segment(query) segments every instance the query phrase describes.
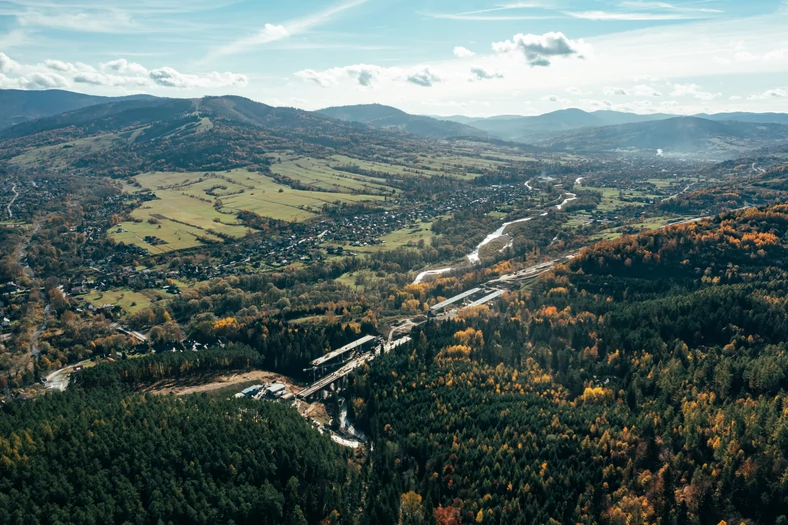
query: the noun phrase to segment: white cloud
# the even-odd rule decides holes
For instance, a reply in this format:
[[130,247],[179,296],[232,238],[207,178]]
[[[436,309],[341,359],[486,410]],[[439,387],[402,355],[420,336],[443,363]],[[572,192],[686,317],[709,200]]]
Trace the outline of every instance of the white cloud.
[[567,105],[571,103],[571,99],[562,98],[556,95],[549,95],[540,98],[540,100],[544,102],[559,103],[563,105]]
[[770,89],[761,94],[748,97],[748,100],[764,100],[782,98],[788,97],[788,92],[779,88],[774,89]]
[[456,46],[458,47],[454,47],[453,52],[454,56],[458,58],[467,58],[475,56],[474,52],[466,48],[461,46]]
[[424,67],[407,75],[407,82],[424,87],[430,87],[443,79],[428,67]]
[[12,59],[5,54],[0,51],[0,72],[5,73],[11,73],[18,70],[20,66],[17,62]]
[[472,67],[471,70],[471,80],[482,80],[499,79],[503,79],[504,77],[503,73],[496,71],[489,71],[484,68],[480,67]]
[[650,86],[641,84],[634,87],[633,89],[633,93],[638,96],[646,96],[661,97],[662,93],[654,88]]
[[20,77],[8,77],[0,73],[0,88],[7,89],[16,89],[35,90],[61,88],[68,87],[69,83],[64,77],[55,73],[45,73],[36,72]]
[[338,84],[344,79],[350,79],[359,85],[366,87],[372,87],[383,76],[387,74],[389,70],[375,65],[360,64],[348,66],[332,68],[321,72],[309,69],[296,72],[295,76],[303,80],[312,82],[322,87],[327,87]]
[[148,70],[143,66],[134,62],[130,62],[124,58],[115,60],[101,64],[101,69],[104,71],[110,71],[121,74],[128,74],[128,73],[140,75],[148,75]]
[[695,84],[674,84],[671,96],[676,97],[692,97],[699,100],[710,101],[722,96],[722,93],[714,93],[703,91],[701,87]]
[[590,51],[590,47],[581,40],[572,40],[568,38],[561,32],[550,32],[542,35],[528,34],[517,34],[510,40],[492,43],[492,48],[497,53],[522,53],[530,66],[550,66],[552,58],[571,57],[584,58],[584,52]]
[[610,108],[614,105],[610,102],[605,100],[581,99],[578,104],[583,107],[588,107],[594,109],[601,109],[599,108],[605,109]]
[[166,67],[150,70],[148,74],[149,78],[156,84],[163,87],[182,88],[209,88],[234,86],[239,87],[245,86],[248,82],[248,78],[244,75],[236,74],[228,72],[223,73],[213,72],[207,75],[203,76],[181,73],[170,67]]
[[575,95],[581,95],[585,93],[580,89],[576,87],[568,87],[567,89],[566,87],[566,92]]
[[774,89],[764,92],[764,96],[766,97],[773,98],[783,98],[787,96],[788,96],[788,94],[785,90],[781,89],[777,88],[779,89]]
[[207,58],[211,59],[246,52],[256,47],[286,39],[292,36],[306,33],[315,28],[328,22],[343,12],[366,3],[367,0],[346,0],[346,1],[319,12],[278,25],[268,23],[256,34],[238,39],[215,50]]
[[160,87],[185,89],[200,88],[242,87],[248,85],[248,78],[244,75],[227,72],[213,72],[202,74],[190,74],[182,73],[168,66],[150,70],[139,64],[123,59],[114,60],[100,65],[100,70],[90,65],[79,62],[72,63],[54,59],[48,59],[38,64],[21,64],[0,52],[0,72],[8,73],[2,77],[2,87],[24,89],[38,89],[67,88],[75,84],[83,84],[93,86],[150,88]]
[[629,92],[626,89],[618,87],[604,87],[603,91],[604,95],[609,96],[628,96]]

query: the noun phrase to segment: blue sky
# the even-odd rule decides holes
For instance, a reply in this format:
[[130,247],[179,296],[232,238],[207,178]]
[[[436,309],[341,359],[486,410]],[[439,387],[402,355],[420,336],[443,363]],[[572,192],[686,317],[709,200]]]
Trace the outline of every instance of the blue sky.
[[420,114],[449,115],[537,114],[567,107],[648,112],[788,111],[788,2],[773,0],[752,1],[708,0],[666,2],[647,0],[498,0],[293,0],[289,1],[179,0],[0,0],[0,87],[28,89],[62,88],[88,93],[110,95],[145,92],[163,96],[188,97],[233,93],[271,104],[314,109],[331,105],[380,102]]

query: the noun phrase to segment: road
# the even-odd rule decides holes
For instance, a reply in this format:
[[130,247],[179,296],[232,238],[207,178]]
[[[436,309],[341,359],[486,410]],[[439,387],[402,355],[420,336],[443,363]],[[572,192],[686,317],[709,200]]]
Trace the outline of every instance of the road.
[[13,213],[11,209],[13,205],[19,196],[19,194],[16,189],[16,182],[12,187],[12,191],[14,194],[14,196],[10,202],[7,206],[7,212],[9,219],[13,219]]
[[47,317],[50,313],[51,309],[51,305],[47,304],[44,309],[44,317],[41,325],[36,331],[33,336],[31,340],[31,357],[35,358],[40,355],[40,351],[37,345],[41,334],[47,327]]
[[348,362],[338,370],[325,376],[297,394],[298,398],[305,399],[325,388],[332,383],[349,374],[356,368],[367,361],[371,361],[375,357],[375,353],[364,353]]
[[[35,224],[33,230],[27,237],[24,243],[20,246],[18,250],[15,258],[16,262],[21,264],[24,259],[26,255],[26,251],[32,241],[32,237],[40,230],[41,226],[41,221],[44,219],[39,219]],[[31,279],[34,278],[34,273],[27,263],[24,267],[24,272],[27,277]]]
[[64,391],[67,387],[69,383],[71,374],[76,367],[83,366],[91,361],[90,360],[86,360],[63,368],[49,374],[45,379],[45,387],[47,390],[60,391]]
[[148,340],[147,336],[137,331],[130,330],[123,327],[117,323],[112,323],[109,327],[117,331],[125,334],[133,338],[144,345]]
[[693,186],[698,183],[691,183],[679,193],[672,195],[662,200],[662,202],[665,202],[673,199],[687,192]]

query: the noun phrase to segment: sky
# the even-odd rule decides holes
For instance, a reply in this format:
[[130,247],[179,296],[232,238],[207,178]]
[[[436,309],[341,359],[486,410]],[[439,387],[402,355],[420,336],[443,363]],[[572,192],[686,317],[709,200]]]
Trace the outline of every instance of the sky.
[[695,114],[733,111],[788,112],[788,0],[701,0],[666,2],[646,0],[269,0],[0,0],[0,89],[62,89],[98,95],[150,94],[173,97],[235,94],[273,105],[313,110],[328,106],[376,103],[391,105],[415,114],[484,116],[503,115],[534,115],[574,106],[589,111],[608,109],[641,113]]

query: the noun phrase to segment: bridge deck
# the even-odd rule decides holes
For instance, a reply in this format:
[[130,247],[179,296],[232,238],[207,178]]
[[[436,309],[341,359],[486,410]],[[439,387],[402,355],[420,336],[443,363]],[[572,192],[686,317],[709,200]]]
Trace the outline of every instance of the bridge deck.
[[493,300],[494,299],[504,294],[507,290],[496,290],[496,291],[480,299],[469,304],[466,308],[469,308],[482,305]]
[[436,311],[477,293],[481,291],[481,288],[474,288],[438,303],[431,307],[431,311]]
[[311,365],[316,367],[320,366],[333,359],[339,356],[355,349],[370,341],[374,340],[375,336],[368,335],[346,345],[323,356],[312,361]]

